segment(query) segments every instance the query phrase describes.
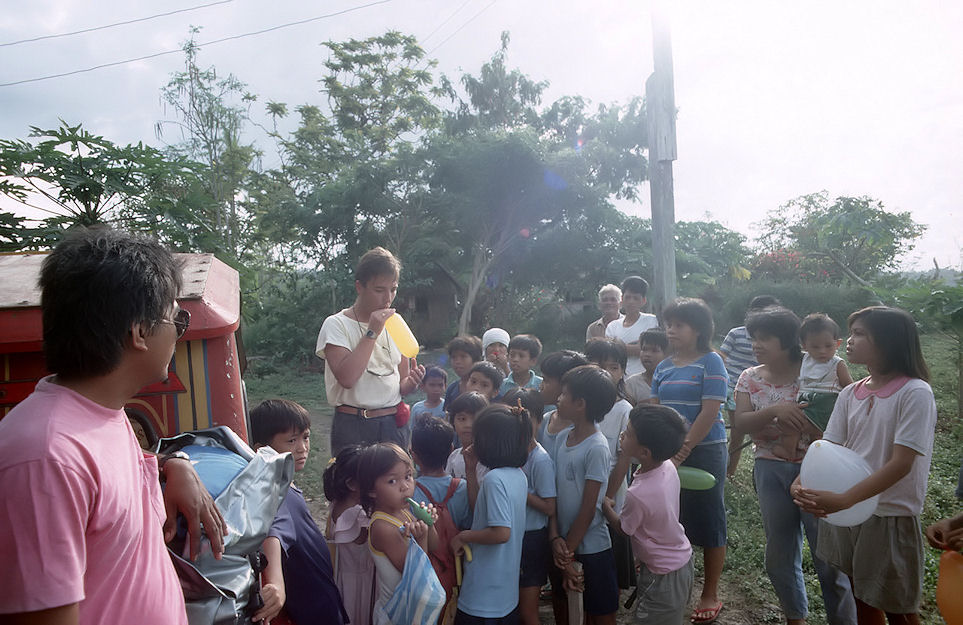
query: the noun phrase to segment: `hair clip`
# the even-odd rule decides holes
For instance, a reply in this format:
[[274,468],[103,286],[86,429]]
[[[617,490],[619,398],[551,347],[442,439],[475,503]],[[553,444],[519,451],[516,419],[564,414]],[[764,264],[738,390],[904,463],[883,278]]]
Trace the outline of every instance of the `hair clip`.
[[326,467],[327,466],[330,466],[336,463],[336,456],[332,456],[327,463]]

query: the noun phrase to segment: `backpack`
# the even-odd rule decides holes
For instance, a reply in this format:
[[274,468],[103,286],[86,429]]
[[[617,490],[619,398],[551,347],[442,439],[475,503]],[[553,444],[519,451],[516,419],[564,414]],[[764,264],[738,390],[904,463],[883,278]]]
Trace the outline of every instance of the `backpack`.
[[431,563],[446,593],[446,602],[451,599],[453,589],[456,585],[455,556],[451,546],[451,541],[459,532],[452,519],[447,504],[456,491],[461,481],[459,478],[453,477],[443,499],[440,503],[435,501],[426,487],[420,483],[415,482],[430,503],[434,505],[438,513],[438,517],[434,524],[439,540],[437,547],[429,553]]

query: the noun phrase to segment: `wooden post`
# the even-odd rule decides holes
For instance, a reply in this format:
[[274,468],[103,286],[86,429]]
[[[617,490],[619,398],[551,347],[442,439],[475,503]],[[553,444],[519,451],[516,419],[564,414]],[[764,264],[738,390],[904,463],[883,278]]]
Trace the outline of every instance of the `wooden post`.
[[669,25],[664,3],[657,1],[654,6],[652,16],[653,34],[654,72],[646,82],[646,102],[649,154],[648,167],[649,171],[653,249],[653,290],[651,300],[655,312],[660,315],[665,305],[676,297],[676,274],[674,236],[674,200],[672,163],[677,157],[673,71]]

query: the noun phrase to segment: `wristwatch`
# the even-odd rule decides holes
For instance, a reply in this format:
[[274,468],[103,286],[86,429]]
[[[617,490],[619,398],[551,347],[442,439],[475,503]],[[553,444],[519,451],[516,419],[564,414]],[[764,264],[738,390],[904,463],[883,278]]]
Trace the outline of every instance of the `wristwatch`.
[[364,338],[368,338],[374,340],[378,337],[377,336],[376,334],[373,330],[369,329],[368,329],[364,335]]

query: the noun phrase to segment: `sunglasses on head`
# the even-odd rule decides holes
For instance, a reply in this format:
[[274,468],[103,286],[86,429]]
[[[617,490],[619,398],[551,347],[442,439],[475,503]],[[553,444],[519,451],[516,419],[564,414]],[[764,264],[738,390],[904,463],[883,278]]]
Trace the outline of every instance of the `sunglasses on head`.
[[182,309],[178,309],[172,320],[164,319],[157,320],[156,323],[160,323],[171,324],[175,326],[176,334],[178,339],[184,335],[189,326],[191,317],[189,311]]

